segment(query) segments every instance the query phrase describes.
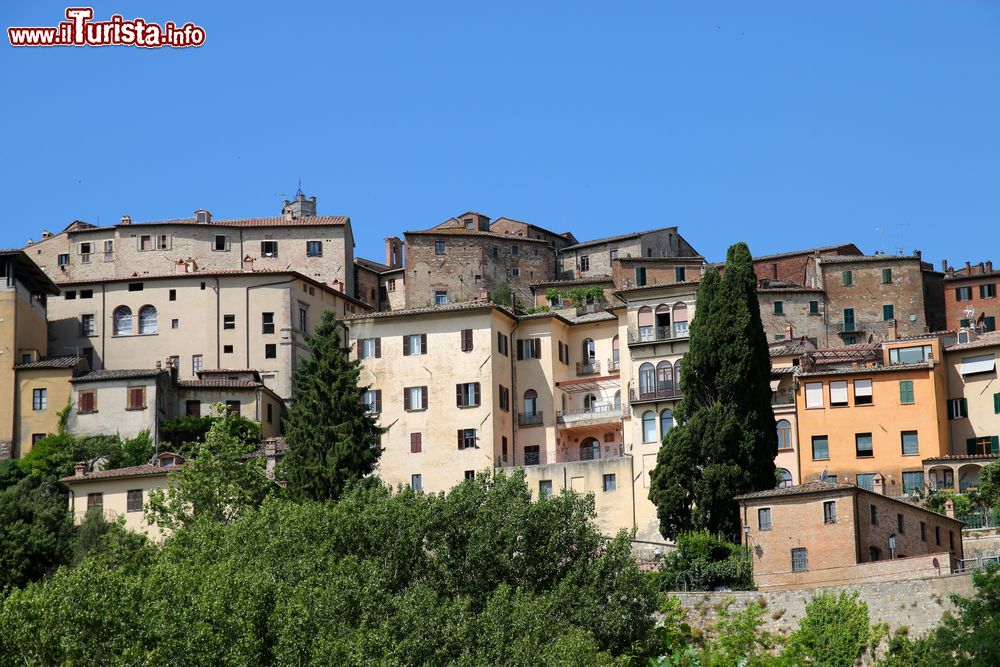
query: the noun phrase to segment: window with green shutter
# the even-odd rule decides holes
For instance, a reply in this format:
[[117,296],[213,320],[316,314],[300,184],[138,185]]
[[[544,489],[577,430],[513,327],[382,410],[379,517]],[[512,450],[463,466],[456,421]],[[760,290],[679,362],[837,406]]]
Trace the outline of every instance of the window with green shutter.
[[882,268],[882,283],[887,284],[892,283],[892,268]]
[[960,328],[967,328],[971,327],[971,321],[970,319],[962,318],[964,319],[960,319]]
[[775,301],[773,305],[774,309],[774,314],[783,314],[783,301]]
[[994,397],[994,408],[995,414],[1000,414],[1000,393],[995,393],[993,399]]
[[984,329],[988,332],[995,331],[996,329],[996,320],[995,316],[986,316],[983,320]]
[[883,304],[883,320],[886,321],[895,320],[894,311],[894,304]]
[[848,286],[853,285],[853,275],[852,271],[843,271],[842,276],[842,282],[844,286]]
[[948,404],[949,408],[949,419],[953,419],[966,418],[968,415],[968,408],[967,399],[963,398],[959,398],[957,399],[950,399]]
[[809,303],[809,315],[815,315],[819,314],[819,301],[815,300],[811,300]]
[[900,404],[912,404],[915,402],[913,381],[907,380],[899,381],[900,399]]

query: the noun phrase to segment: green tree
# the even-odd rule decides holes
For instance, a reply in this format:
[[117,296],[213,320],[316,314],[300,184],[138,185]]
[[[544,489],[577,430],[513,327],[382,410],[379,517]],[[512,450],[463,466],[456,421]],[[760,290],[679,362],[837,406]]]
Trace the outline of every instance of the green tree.
[[233,422],[243,418],[230,412],[221,404],[214,407],[218,417],[202,442],[197,445],[193,456],[182,466],[168,474],[168,489],[152,489],[146,509],[147,520],[165,529],[189,527],[200,519],[229,524],[250,508],[257,507],[274,488],[274,484],[267,474],[263,458],[249,456],[256,448],[232,434],[235,428]]
[[990,508],[1000,508],[1000,461],[994,461],[983,468],[980,472],[980,480],[978,494],[979,501],[984,506]]
[[339,497],[349,483],[362,479],[373,472],[381,454],[380,437],[386,430],[379,427],[376,416],[369,413],[362,399],[366,387],[359,386],[360,362],[351,358],[341,344],[340,328],[332,312],[326,312],[321,323],[307,340],[310,350],[310,356],[301,362],[294,378],[292,399],[286,426],[286,438],[289,449],[281,462],[279,475],[287,482],[288,492],[296,499],[328,500]]
[[69,560],[72,551],[73,525],[65,492],[53,482],[38,475],[26,475],[19,469],[8,466],[4,470],[5,488],[0,489],[0,593],[11,586],[22,586],[48,573]]
[[740,493],[771,488],[775,485],[774,458],[777,452],[777,439],[770,399],[770,361],[756,294],[756,277],[750,252],[744,243],[730,246],[723,278],[711,270],[703,276],[698,292],[696,316],[690,327],[690,346],[682,361],[681,385],[684,396],[675,412],[676,425],[663,440],[651,478],[650,499],[656,506],[662,534],[671,538],[689,530],[705,530],[738,539],[739,517],[734,497]]
[[943,622],[930,637],[930,647],[920,647],[939,659],[933,664],[950,664],[973,667],[1000,665],[1000,644],[997,640],[1000,635],[1000,567],[994,565],[986,569],[974,572],[972,576],[977,593],[972,597],[952,596],[956,607],[955,611],[946,615]]
[[714,538],[706,533],[694,532],[679,534],[676,541],[677,547],[664,558],[657,573],[661,591],[697,590],[712,590],[722,587],[732,590],[753,590],[752,563],[744,547]]
[[789,636],[788,645],[782,656],[790,665],[806,664],[824,667],[853,667],[866,651],[878,645],[884,637],[884,628],[880,626],[871,626],[867,604],[858,599],[858,594],[842,592],[838,595],[823,593],[812,598],[806,605],[806,613],[797,629]]

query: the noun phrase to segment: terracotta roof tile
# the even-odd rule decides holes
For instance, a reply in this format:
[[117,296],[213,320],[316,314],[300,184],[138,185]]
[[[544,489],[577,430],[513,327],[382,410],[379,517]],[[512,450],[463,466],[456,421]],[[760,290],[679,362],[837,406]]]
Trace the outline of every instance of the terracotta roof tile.
[[862,254],[855,244],[848,243],[844,244],[830,245],[808,249],[778,253],[774,254],[756,256],[753,258],[755,262],[795,256],[798,255],[812,255],[818,253],[822,254],[826,252],[846,248],[854,248],[858,254]]
[[336,226],[349,224],[350,218],[346,216],[312,216],[293,219],[278,216],[272,217],[219,220],[214,219],[206,223],[198,223],[192,218],[158,221],[136,222],[124,225],[115,225],[119,227],[131,227],[165,225],[194,225],[207,228],[218,227],[286,227],[309,226]]
[[73,355],[59,355],[46,357],[34,362],[15,365],[15,370],[46,369],[58,368],[71,369],[76,367],[83,358]]
[[127,370],[103,370],[93,371],[71,379],[70,382],[75,383],[103,381],[131,379],[143,379],[154,378],[167,372],[165,370],[157,369],[129,369]]
[[61,478],[59,481],[64,483],[75,482],[81,482],[117,478],[165,475],[183,466],[165,466],[146,464],[138,466],[89,472],[84,473],[82,477],[72,475]]
[[902,372],[914,370],[919,370],[932,369],[934,365],[930,362],[918,362],[906,364],[894,364],[887,366],[875,366],[855,368],[833,368],[825,370],[815,370],[800,373],[800,377],[804,378],[813,377],[839,375],[866,375],[875,373],[898,372]]
[[505,307],[491,302],[465,302],[440,306],[432,306],[391,311],[385,311],[356,314],[342,318],[342,321],[355,321],[369,319],[384,319],[394,317],[401,317],[424,314],[431,314],[468,311],[496,309],[513,318],[517,317]]
[[646,234],[677,229],[677,226],[669,226],[642,231],[610,236],[582,242],[564,248],[559,252],[577,249],[585,247],[629,239],[638,238]]
[[996,331],[977,335],[976,339],[967,343],[957,343],[946,347],[945,350],[948,352],[983,348],[996,346],[1000,345],[1000,331]]

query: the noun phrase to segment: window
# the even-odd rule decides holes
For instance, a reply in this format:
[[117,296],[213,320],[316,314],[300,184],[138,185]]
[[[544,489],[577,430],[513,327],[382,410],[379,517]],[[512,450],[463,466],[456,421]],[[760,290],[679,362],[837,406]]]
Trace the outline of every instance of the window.
[[539,480],[539,495],[541,498],[550,497],[553,495],[553,488],[551,480]]
[[427,339],[426,334],[412,334],[403,336],[404,350],[404,356],[426,354],[427,350]]
[[517,267],[514,267],[510,268],[509,272],[512,277],[516,277],[520,275],[519,268]]
[[396,283],[395,279],[389,279],[386,284],[386,288],[387,292],[394,292],[396,288]]
[[792,572],[803,572],[808,571],[808,565],[807,548],[794,548],[791,550]]
[[512,245],[511,248],[511,255],[514,256],[518,256],[519,252],[519,246],[517,245]]
[[274,312],[262,312],[262,334],[271,334],[275,333],[275,329]]
[[448,305],[448,295],[447,291],[435,291],[434,296],[434,301],[435,305],[439,306]]
[[668,409],[664,409],[660,414],[660,422],[661,438],[666,436],[672,427],[673,423],[672,411]]
[[677,266],[679,267],[675,267],[675,282],[685,282],[686,278],[686,268],[682,266]]
[[81,336],[94,336],[96,333],[96,322],[94,314],[83,314],[81,317]]
[[541,338],[533,338],[531,339],[521,339],[517,340],[517,357],[519,360],[528,359],[541,359]]
[[656,414],[652,411],[648,411],[643,414],[642,421],[642,435],[644,443],[651,443],[656,442]]
[[861,458],[871,457],[874,455],[873,448],[872,433],[861,433],[856,435],[856,457]]
[[360,358],[364,359],[375,358],[380,358],[381,354],[380,338],[370,338],[368,339],[360,339],[358,349]]
[[852,332],[856,331],[855,312],[854,308],[845,308],[843,311],[843,321],[842,326],[844,332]]
[[809,315],[819,315],[819,301],[815,300],[811,300],[809,303]]
[[112,261],[114,254],[114,240],[105,240],[103,245],[104,251],[104,261]]
[[128,292],[138,292],[143,291],[144,287],[143,283],[140,282],[136,283],[128,283]]
[[618,259],[619,253],[618,249],[614,249],[609,251],[609,262],[613,262]]
[[500,410],[506,412],[510,410],[510,389],[499,384],[498,391],[498,399]]
[[760,531],[768,531],[772,530],[772,521],[771,508],[758,508],[758,527]]
[[171,301],[176,301],[176,289],[170,289],[168,292],[168,300]]
[[409,411],[419,411],[427,409],[427,386],[419,386],[417,387],[408,387],[403,389],[404,397],[404,410]]
[[878,525],[878,510],[876,505],[872,504],[870,506],[870,521],[871,525]]
[[195,375],[203,369],[203,355],[192,355],[192,371]]
[[957,287],[955,290],[956,297],[956,301],[968,301],[972,299],[972,286],[966,286],[964,287]]
[[616,475],[612,473],[613,474],[604,474],[602,481],[602,487],[604,492],[614,492],[616,489]]
[[307,257],[323,257],[322,241],[307,241]]
[[637,286],[641,287],[646,285],[646,267],[635,267],[635,281]]
[[127,336],[132,334],[132,312],[130,308],[126,306],[120,306],[114,310],[113,316],[114,336]]
[[930,346],[913,346],[915,347],[894,348],[890,349],[890,364],[909,364],[922,362],[932,358],[932,351]]
[[99,492],[97,493],[87,493],[87,510],[103,510],[103,494]]
[[97,412],[96,391],[94,390],[85,390],[78,393],[78,406],[77,408],[78,414],[85,414]]
[[901,534],[905,533],[905,526],[904,515],[898,512],[897,517],[897,532]]
[[498,332],[497,335],[497,349],[499,353],[505,356],[509,356],[509,342],[508,338],[505,334]]
[[265,345],[265,355],[264,355],[266,359],[275,359],[277,355],[276,356],[276,352],[277,344],[270,343]]
[[457,384],[456,389],[457,407],[476,407],[480,405],[481,396],[480,395],[480,382]]
[[67,300],[75,300],[77,296],[77,292],[74,290],[69,290],[64,292],[64,299]]
[[156,250],[165,250],[169,248],[169,241],[167,235],[157,235],[155,238]]
[[830,384],[830,399],[831,407],[843,407],[848,405],[848,385],[847,381],[832,381]]
[[435,241],[434,245],[435,249],[435,255],[445,255],[445,241],[440,241]]
[[90,263],[90,258],[93,251],[93,247],[91,243],[88,242],[79,244],[79,251],[81,263]]
[[532,389],[528,389],[524,394],[523,400],[524,404],[523,414],[532,416],[540,414],[538,410],[539,406],[538,395],[536,391]]
[[845,286],[850,286],[854,284],[852,271],[842,271],[842,284]]
[[870,405],[873,401],[873,389],[872,380],[866,379],[861,379],[853,381],[854,389],[854,405]]
[[93,298],[93,289],[84,289],[80,291],[80,299],[89,299]]
[[778,480],[777,488],[787,488],[793,486],[793,481],[792,476],[789,470],[782,468],[778,468],[776,472]]
[[921,541],[926,542],[927,540],[927,524],[923,520],[919,522],[920,533],[920,537]]
[[812,456],[813,460],[829,460],[829,445],[827,436],[823,435],[821,436],[812,436]]
[[226,354],[232,354],[234,351],[234,346],[230,344],[226,345],[223,345],[223,353]]
[[58,255],[58,267],[64,267],[69,265],[69,253],[62,253]]
[[422,453],[422,434],[418,432],[416,433],[410,433],[410,453]]
[[900,403],[903,404],[912,404],[915,402],[913,381],[907,380],[899,381]]
[[261,255],[264,257],[278,257],[278,245],[275,240],[261,241]]
[[461,351],[466,352],[473,350],[473,329],[463,329],[460,333],[460,341]]
[[198,400],[187,400],[185,403],[185,415],[189,416],[200,417],[201,415],[201,402]]
[[837,522],[836,501],[824,501],[823,506],[824,524],[833,524]]
[[228,237],[224,235],[214,235],[213,251],[225,251],[229,250],[229,244]]
[[470,449],[476,448],[477,436],[477,430],[473,428],[469,429],[457,429],[457,446],[459,450]]
[[410,485],[414,492],[418,492],[422,491],[422,476],[419,474],[411,474],[411,481]]
[[589,271],[590,266],[589,263],[589,255],[584,255],[580,257],[580,271]]
[[955,545],[954,532],[950,530],[949,531],[949,549],[952,551],[956,550],[955,549]]
[[126,410],[140,410],[146,408],[146,391],[145,387],[129,387],[127,390],[127,397]]
[[872,491],[874,486],[874,473],[862,473],[856,475],[856,485],[860,488],[870,491]]
[[273,404],[268,403],[266,407],[266,422],[269,424],[273,423]]
[[823,393],[823,383],[806,383],[805,388],[805,392],[806,408],[824,408]]
[[236,316],[233,314],[227,314],[223,316],[223,329],[228,330],[234,330],[236,327]]
[[154,306],[149,305],[142,307],[139,311],[139,334],[143,335],[154,334],[157,332],[157,312]]
[[783,301],[774,301],[773,308],[774,314],[779,314],[777,315],[783,314]]
[[985,316],[983,319],[983,327],[986,332],[996,331],[996,316]]
[[127,512],[141,512],[143,508],[143,491],[140,489],[127,490]]
[[895,319],[894,308],[893,304],[884,304],[882,307],[883,321],[891,321]]
[[883,268],[881,271],[881,280],[882,284],[890,284],[893,282],[892,269],[890,268]]
[[299,330],[302,332],[306,332],[308,329],[308,308],[300,304],[298,312],[299,316]]
[[996,298],[996,283],[991,283],[989,284],[984,284],[980,285],[980,298]]
[[47,389],[43,388],[37,388],[33,390],[33,402],[32,406],[35,411],[47,410]]
[[948,403],[949,409],[949,419],[959,419],[968,417],[968,410],[967,399],[963,398],[959,398],[955,399],[950,399]]
[[475,479],[475,471],[473,470],[467,470],[465,471],[464,472],[464,479],[466,480],[470,480],[470,481]]
[[918,431],[903,431],[901,434],[901,439],[902,453],[904,456],[915,455],[919,454]]
[[923,471],[914,471],[908,472],[904,471],[902,474],[902,481],[903,493],[907,495],[922,492],[924,488],[924,475]]

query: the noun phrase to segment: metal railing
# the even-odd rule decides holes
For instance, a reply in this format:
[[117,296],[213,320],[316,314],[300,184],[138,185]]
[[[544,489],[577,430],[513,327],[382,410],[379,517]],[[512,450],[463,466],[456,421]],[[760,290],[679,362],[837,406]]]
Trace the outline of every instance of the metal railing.
[[623,444],[609,444],[594,448],[590,447],[569,449],[559,449],[554,452],[538,451],[519,452],[506,456],[501,455],[496,457],[496,466],[502,468],[536,466],[557,463],[571,463],[596,461],[623,458],[625,453]]
[[597,421],[616,421],[621,419],[623,413],[620,405],[609,404],[594,405],[589,408],[561,411],[557,411],[557,423],[564,425],[569,425],[580,422]]
[[543,413],[541,412],[531,414],[521,413],[518,414],[518,420],[519,426],[535,426],[543,424]]
[[772,392],[771,403],[772,406],[787,405],[793,405],[795,402],[795,392],[792,390],[782,390],[778,391]]
[[661,386],[655,389],[649,389],[645,391],[632,389],[629,390],[629,397],[630,403],[683,397],[680,387],[675,383],[670,386]]
[[612,358],[608,360],[607,364],[607,368],[608,372],[616,372],[620,370],[620,360],[616,360]]
[[598,359],[593,359],[586,362],[576,362],[576,375],[592,375],[600,373],[600,364]]
[[680,323],[676,323],[670,326],[651,327],[640,327],[636,329],[630,329],[628,333],[628,341],[630,344],[685,339],[689,337],[687,321]]
[[986,568],[992,565],[1000,565],[1000,556],[996,555],[985,555],[972,558],[962,559],[953,559],[952,566],[952,572],[958,574]]
[[957,519],[965,523],[963,530],[975,530],[987,528],[995,528],[1000,526],[1000,511],[994,510],[989,512],[981,511],[975,511],[965,514],[960,514],[956,515]]

